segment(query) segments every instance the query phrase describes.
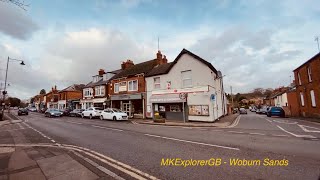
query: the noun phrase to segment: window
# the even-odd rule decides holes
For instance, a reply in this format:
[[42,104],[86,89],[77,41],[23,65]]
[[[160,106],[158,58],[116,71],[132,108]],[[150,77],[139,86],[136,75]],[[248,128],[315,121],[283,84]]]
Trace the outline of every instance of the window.
[[310,91],[311,103],[312,107],[316,107],[316,103],[315,98],[314,90],[312,90]]
[[84,97],[87,97],[92,96],[92,89],[88,88],[86,89],[84,89]]
[[170,105],[170,111],[173,112],[181,112],[181,110],[179,106],[180,105]]
[[312,78],[311,69],[310,67],[307,67],[308,78],[309,82],[312,82]]
[[304,106],[304,97],[302,92],[300,92],[300,93],[301,106]]
[[183,88],[188,87],[192,87],[192,75],[191,70],[187,70],[189,71],[183,71],[181,72],[182,82],[182,86]]
[[301,82],[300,74],[299,71],[297,75],[298,77],[298,81],[299,85],[303,84]]
[[118,93],[119,91],[119,83],[115,83],[114,86],[114,93]]
[[154,80],[154,89],[160,89],[161,88],[160,81],[160,77],[155,77]]
[[133,81],[128,81],[128,91],[137,91],[138,89],[138,81],[136,80],[131,80]]
[[125,80],[124,82],[120,82],[119,85],[119,90],[117,91],[124,92],[122,91],[127,91],[127,83]]
[[104,96],[105,94],[105,86],[96,86],[95,89],[95,95],[98,96]]

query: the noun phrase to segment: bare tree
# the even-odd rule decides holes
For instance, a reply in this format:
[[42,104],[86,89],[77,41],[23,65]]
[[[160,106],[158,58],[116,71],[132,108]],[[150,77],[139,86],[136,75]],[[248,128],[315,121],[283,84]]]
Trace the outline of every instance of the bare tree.
[[28,5],[30,4],[26,4],[24,1],[18,0],[0,0],[0,1],[14,4],[15,5],[26,11],[26,7],[30,6]]

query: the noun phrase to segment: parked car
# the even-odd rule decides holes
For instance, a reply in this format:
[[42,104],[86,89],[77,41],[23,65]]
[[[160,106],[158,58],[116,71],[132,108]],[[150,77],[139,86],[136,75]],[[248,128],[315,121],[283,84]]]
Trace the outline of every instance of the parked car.
[[280,107],[270,107],[268,111],[267,112],[267,116],[269,117],[274,116],[285,117],[285,111]]
[[45,113],[47,109],[48,108],[43,107],[45,108],[42,108],[38,111],[41,113]]
[[45,116],[46,117],[60,117],[64,114],[62,112],[57,109],[47,109],[45,113],[44,112]]
[[268,109],[269,108],[265,106],[260,109],[260,114],[267,114]]
[[260,109],[256,109],[256,114],[261,114],[261,113]]
[[89,117],[90,119],[98,117],[96,118],[99,118],[101,113],[103,110],[103,108],[97,107],[92,107],[90,108],[89,108],[85,110],[81,113],[81,116],[82,118]]
[[244,108],[240,108],[239,111],[240,114],[247,114],[247,110]]
[[114,108],[108,108],[106,109],[101,113],[100,118],[102,120],[107,119],[116,121],[119,120],[128,120],[128,116],[127,113],[121,111],[121,110]]
[[83,109],[75,109],[69,113],[69,116],[76,117],[81,117],[81,113],[85,110]]
[[28,115],[28,110],[25,108],[19,108],[18,111],[18,116],[24,115]]
[[69,116],[69,115],[72,110],[70,109],[65,109],[63,110],[62,111],[64,116]]
[[238,112],[238,108],[234,108],[233,111],[234,114]]
[[28,110],[32,112],[37,112],[37,111],[36,107],[29,107]]

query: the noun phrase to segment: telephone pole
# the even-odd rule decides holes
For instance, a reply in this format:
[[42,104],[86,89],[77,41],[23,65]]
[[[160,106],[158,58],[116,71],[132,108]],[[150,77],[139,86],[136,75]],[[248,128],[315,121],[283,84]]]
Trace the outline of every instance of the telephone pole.
[[233,98],[232,90],[232,86],[230,86],[231,91],[231,95],[232,107],[232,111],[234,107]]

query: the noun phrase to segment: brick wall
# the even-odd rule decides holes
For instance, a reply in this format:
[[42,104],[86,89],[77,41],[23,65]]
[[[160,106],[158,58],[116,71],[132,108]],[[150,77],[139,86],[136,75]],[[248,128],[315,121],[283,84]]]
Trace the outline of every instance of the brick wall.
[[286,110],[286,115],[291,116],[299,116],[300,112],[298,99],[296,91],[290,91],[292,92],[287,92],[288,106],[287,108],[286,106],[287,112]]
[[[145,92],[146,83],[145,82],[145,78],[142,76],[138,77],[134,77],[128,78],[121,80],[112,80],[111,84],[113,85],[111,86],[112,85],[108,85],[108,94],[112,95],[123,94],[132,94],[140,92]],[[114,84],[117,83],[124,82],[122,81],[127,81],[127,91],[116,93],[114,93]],[[130,80],[138,80],[138,91],[128,91],[128,81],[132,81]]]
[[[308,62],[294,71],[295,76],[295,80],[297,87],[297,92],[296,92],[300,110],[300,114],[301,116],[312,117],[319,117],[320,119],[320,54],[319,56],[315,56],[314,59]],[[313,90],[315,95],[316,107],[312,107],[311,102],[311,100],[310,91]],[[312,76],[312,82],[309,82],[307,68],[309,67],[311,68]],[[301,103],[300,92],[302,92],[304,97],[304,104],[306,105],[302,106]],[[299,85],[298,74],[299,73],[300,74],[301,84],[302,85]]]

